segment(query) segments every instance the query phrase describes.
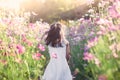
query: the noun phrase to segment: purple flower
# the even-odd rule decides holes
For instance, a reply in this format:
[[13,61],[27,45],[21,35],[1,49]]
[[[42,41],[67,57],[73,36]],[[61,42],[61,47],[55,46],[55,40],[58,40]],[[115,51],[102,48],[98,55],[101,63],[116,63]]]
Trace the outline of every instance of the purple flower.
[[91,37],[95,34],[92,30],[92,32],[90,32],[89,37]]
[[86,45],[84,48],[84,52],[87,52],[89,49]]

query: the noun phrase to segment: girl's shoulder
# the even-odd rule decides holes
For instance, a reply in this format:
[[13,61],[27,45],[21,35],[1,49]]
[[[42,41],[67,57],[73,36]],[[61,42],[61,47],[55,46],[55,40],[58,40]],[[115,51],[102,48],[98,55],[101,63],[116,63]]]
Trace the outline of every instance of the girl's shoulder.
[[68,43],[70,42],[66,39],[63,39],[63,43],[66,45],[70,44]]

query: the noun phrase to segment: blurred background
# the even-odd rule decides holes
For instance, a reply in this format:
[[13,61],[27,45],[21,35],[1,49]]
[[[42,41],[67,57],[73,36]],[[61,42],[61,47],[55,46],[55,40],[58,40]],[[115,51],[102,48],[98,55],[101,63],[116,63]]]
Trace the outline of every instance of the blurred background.
[[[42,19],[44,21],[51,22],[59,20],[74,20],[78,19],[82,17],[82,15],[84,15],[90,7],[88,6],[90,2],[90,1],[94,1],[92,0],[0,0],[0,7],[4,8],[3,7],[5,8],[3,9],[9,9],[9,11],[14,10],[18,15],[18,12],[28,12],[32,13],[30,21],[33,22],[37,21],[35,20],[40,20]],[[95,0],[94,4],[93,5],[93,6],[97,6],[97,4],[99,1],[100,0]]]

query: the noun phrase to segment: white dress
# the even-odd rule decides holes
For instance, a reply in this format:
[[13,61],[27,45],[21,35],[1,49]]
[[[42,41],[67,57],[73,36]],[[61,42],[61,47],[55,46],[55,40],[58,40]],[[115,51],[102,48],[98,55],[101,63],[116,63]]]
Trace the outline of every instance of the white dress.
[[48,46],[49,53],[50,55],[50,59],[49,63],[46,68],[44,74],[42,78],[42,80],[72,80],[72,77],[71,72],[66,59],[66,46],[67,45],[63,44],[63,47],[53,48],[55,47]]

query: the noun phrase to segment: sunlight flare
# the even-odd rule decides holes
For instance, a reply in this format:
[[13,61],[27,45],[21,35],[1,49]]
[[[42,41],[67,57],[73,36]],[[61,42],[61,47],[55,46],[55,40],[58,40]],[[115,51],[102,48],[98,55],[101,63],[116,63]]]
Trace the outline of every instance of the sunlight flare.
[[0,7],[12,9],[16,9],[14,10],[19,9],[20,9],[20,6],[21,2],[25,1],[23,0],[1,0],[0,3]]

